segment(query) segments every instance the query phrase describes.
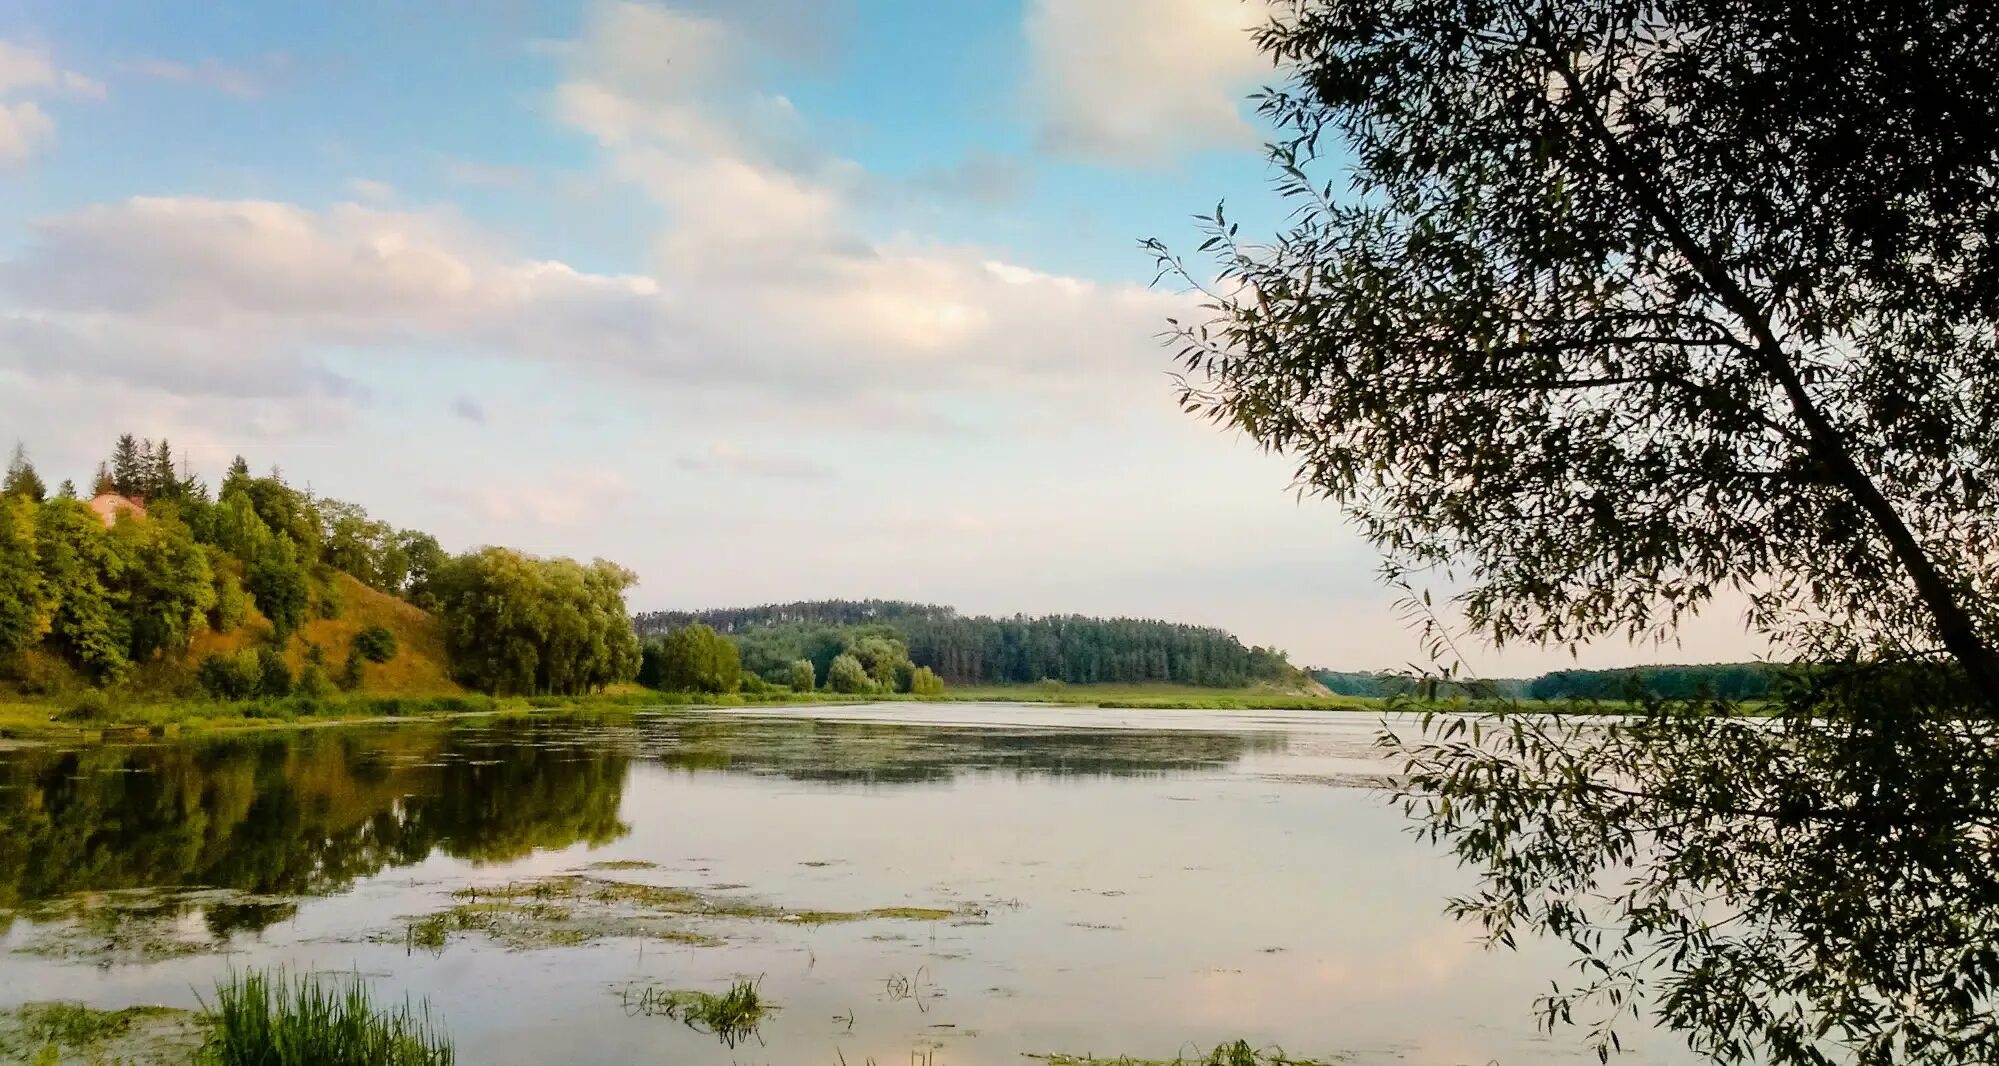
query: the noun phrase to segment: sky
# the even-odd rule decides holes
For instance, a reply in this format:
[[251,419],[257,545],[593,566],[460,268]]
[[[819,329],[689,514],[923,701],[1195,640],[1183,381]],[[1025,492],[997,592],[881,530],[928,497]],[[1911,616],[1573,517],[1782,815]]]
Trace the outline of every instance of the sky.
[[[1423,657],[1417,636],[1378,577],[1379,558],[1330,503],[1297,492],[1290,461],[1177,410],[1171,357],[1158,336],[1192,299],[1154,280],[1142,238],[1195,247],[1194,215],[1223,200],[1251,233],[1279,225],[1249,94],[1272,75],[1248,38],[1256,7],[1238,0],[684,0],[680,3],[349,0],[341,3],[0,0],[0,438],[21,439],[46,479],[86,481],[118,432],[168,440],[212,481],[234,455],[460,549],[488,543],[621,563],[639,573],[635,609],[710,607],[838,596],[948,603],[968,613],[1126,615],[1219,625],[1311,666],[1400,669]],[[1469,666],[1490,677],[1565,666],[1750,658],[1738,611],[1716,610],[1667,647],[1610,642],[1581,650],[1460,646]]]

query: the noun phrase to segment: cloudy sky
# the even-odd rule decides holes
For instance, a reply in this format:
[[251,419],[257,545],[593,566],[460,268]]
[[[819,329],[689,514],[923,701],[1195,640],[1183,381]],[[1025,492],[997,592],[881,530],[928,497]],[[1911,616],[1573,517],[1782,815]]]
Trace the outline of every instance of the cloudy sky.
[[[641,573],[636,607],[695,607],[836,596],[912,598],[983,612],[1127,614],[1217,624],[1309,663],[1348,668],[1399,667],[1419,654],[1368,549],[1326,503],[1296,497],[1287,462],[1177,412],[1160,330],[1184,297],[1153,287],[1141,237],[1194,245],[1188,217],[1224,198],[1252,229],[1277,221],[1245,96],[1269,75],[1244,35],[1253,7],[1230,0],[526,2],[187,3],[0,0],[0,436],[25,440],[46,477],[84,479],[119,430],[169,439],[211,477],[235,454],[461,548],[484,542],[621,562]],[[1751,651],[1729,611],[1667,648],[1604,646],[1583,652],[1590,664],[1739,657]],[[1531,672],[1569,657],[1530,649],[1471,656],[1484,672]]]

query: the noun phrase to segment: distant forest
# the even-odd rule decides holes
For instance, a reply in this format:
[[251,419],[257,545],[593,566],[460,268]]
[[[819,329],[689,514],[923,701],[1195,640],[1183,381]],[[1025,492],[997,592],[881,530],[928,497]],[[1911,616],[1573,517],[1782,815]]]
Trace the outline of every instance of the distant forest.
[[886,600],[828,600],[715,610],[650,612],[637,615],[633,621],[641,636],[653,636],[703,623],[745,645],[745,667],[756,672],[765,658],[755,654],[769,630],[807,638],[786,642],[816,660],[809,634],[861,627],[886,627],[906,644],[909,659],[955,685],[1030,683],[1051,679],[1069,683],[1169,683],[1228,688],[1299,677],[1281,650],[1246,646],[1226,630],[1142,619],[1061,616],[996,618],[960,615],[951,607]]
[[[1456,683],[1463,694],[1501,698],[1548,700],[1618,700],[1643,696],[1658,699],[1686,699],[1701,695],[1730,700],[1766,698],[1784,668],[1778,664],[1749,662],[1693,665],[1668,665],[1600,670],[1561,670],[1529,678],[1483,679]],[[1335,694],[1359,696],[1390,696],[1413,691],[1416,682],[1406,676],[1388,673],[1362,673],[1316,670],[1312,675]]]

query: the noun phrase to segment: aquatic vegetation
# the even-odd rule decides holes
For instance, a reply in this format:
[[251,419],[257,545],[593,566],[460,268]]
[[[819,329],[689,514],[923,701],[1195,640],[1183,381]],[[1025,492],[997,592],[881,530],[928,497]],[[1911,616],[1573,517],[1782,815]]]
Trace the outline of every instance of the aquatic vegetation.
[[689,1027],[714,1034],[728,1047],[733,1048],[742,1040],[753,1037],[766,1016],[778,1008],[761,998],[759,977],[756,981],[738,979],[723,993],[649,986],[635,990],[628,986],[621,994],[628,1014],[648,1017],[661,1015],[681,1021]]
[[1190,1055],[1184,1052],[1170,1059],[1138,1058],[1126,1055],[1113,1058],[1101,1058],[1091,1055],[1047,1054],[1025,1056],[1055,1066],[1328,1066],[1345,1060],[1344,1056],[1330,1059],[1305,1059],[1289,1057],[1279,1048],[1254,1048],[1247,1041],[1238,1040],[1231,1043],[1219,1044],[1204,1053],[1195,1048]]
[[608,871],[653,869],[657,868],[657,864],[648,860],[626,859],[595,862],[590,864],[586,869]]
[[[224,890],[159,891],[141,889],[77,894],[29,904],[12,913],[35,923],[35,930],[15,951],[46,958],[106,965],[116,963],[147,963],[225,950],[236,927],[254,927],[254,917],[280,913],[289,901]],[[203,919],[198,927],[181,920],[191,914]]]
[[698,946],[721,944],[719,937],[688,927],[691,922],[722,920],[768,921],[809,926],[866,921],[943,921],[968,915],[962,908],[895,906],[852,911],[790,909],[747,898],[704,893],[678,887],[571,874],[565,874],[500,886],[463,888],[453,894],[460,901],[442,911],[409,919],[399,935],[377,935],[377,941],[400,939],[413,949],[442,952],[453,934],[477,932],[514,949],[575,945],[609,937],[647,938]]
[[32,1002],[0,1013],[0,1059],[54,1063],[73,1057],[91,1061],[182,1061],[193,1040],[192,1012],[159,1006],[133,1006],[107,1011],[70,1001]]
[[202,1066],[447,1066],[455,1060],[451,1041],[430,1017],[427,1004],[378,1008],[358,974],[347,980],[324,980],[316,973],[288,979],[283,970],[269,972],[251,971],[233,975],[217,986],[214,1006],[203,1005],[209,1032],[194,1061]]

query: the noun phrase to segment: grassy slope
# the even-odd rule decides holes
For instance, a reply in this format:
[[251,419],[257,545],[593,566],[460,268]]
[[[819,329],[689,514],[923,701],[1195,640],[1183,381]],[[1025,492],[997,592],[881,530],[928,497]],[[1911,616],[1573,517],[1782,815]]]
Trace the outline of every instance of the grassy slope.
[[323,648],[329,670],[336,672],[345,660],[355,635],[372,624],[386,627],[396,636],[397,654],[388,663],[365,663],[361,691],[372,696],[428,696],[461,694],[464,690],[450,678],[441,626],[433,616],[400,599],[376,590],[343,573],[336,576],[345,605],[339,618],[312,620],[290,645],[286,658],[295,673],[303,667],[306,645],[316,644]]

